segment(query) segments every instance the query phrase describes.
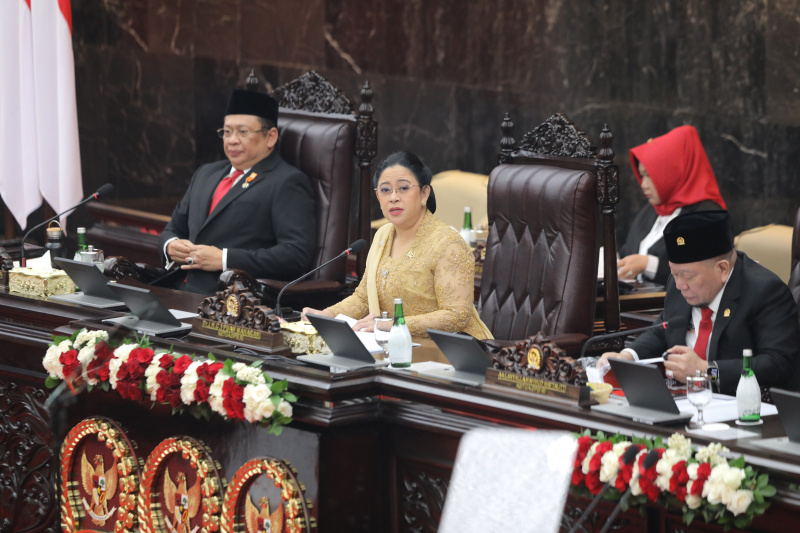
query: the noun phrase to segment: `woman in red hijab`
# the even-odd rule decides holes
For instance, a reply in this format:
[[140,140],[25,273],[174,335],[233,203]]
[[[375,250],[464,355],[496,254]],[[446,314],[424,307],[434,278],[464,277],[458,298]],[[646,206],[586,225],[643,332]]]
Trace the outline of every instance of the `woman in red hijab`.
[[667,223],[679,214],[705,210],[726,209],[726,205],[721,195],[714,174],[695,128],[687,125],[674,129],[666,134],[630,150],[631,163],[636,177],[649,203],[635,217],[627,238],[620,250],[621,259],[618,263],[618,276],[622,279],[633,279],[640,275],[645,279],[665,286],[670,273],[662,231]]

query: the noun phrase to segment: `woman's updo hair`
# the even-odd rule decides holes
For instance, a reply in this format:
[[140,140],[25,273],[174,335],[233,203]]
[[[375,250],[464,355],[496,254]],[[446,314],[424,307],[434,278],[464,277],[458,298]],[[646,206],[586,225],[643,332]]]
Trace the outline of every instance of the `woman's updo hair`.
[[430,192],[426,204],[427,209],[432,213],[435,213],[436,207],[436,202],[434,192],[431,185],[432,175],[431,171],[415,154],[405,151],[398,151],[391,154],[382,160],[377,167],[373,176],[373,188],[377,188],[380,175],[387,169],[394,166],[402,166],[412,173],[418,182],[420,189],[425,186],[429,186]]

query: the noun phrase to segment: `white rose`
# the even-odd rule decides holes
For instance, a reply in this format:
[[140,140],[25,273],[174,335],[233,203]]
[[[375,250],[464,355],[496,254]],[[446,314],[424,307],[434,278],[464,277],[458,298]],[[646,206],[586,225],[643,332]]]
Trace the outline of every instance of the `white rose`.
[[687,473],[690,479],[697,479],[697,472],[699,467],[699,463],[690,463],[687,467]]
[[252,422],[259,422],[264,416],[264,414],[269,408],[264,405],[266,403],[272,404],[270,399],[271,393],[270,388],[263,384],[254,385],[250,384],[245,386],[243,394],[244,410],[244,415],[246,420]]
[[225,408],[224,409],[222,394],[223,384],[229,377],[220,371],[216,375],[215,379],[209,390],[209,404],[213,411],[225,416],[228,414]]
[[726,505],[729,511],[733,513],[736,516],[746,512],[753,500],[753,493],[748,490],[735,490]]
[[112,359],[109,363],[109,379],[112,389],[116,389],[117,387],[118,380],[117,376],[119,369],[123,363],[127,362],[129,355],[137,346],[136,344],[124,344],[114,350]]
[[745,472],[741,469],[734,467],[730,467],[726,473],[723,480],[724,484],[734,490],[738,489],[745,477]]
[[711,483],[709,479],[704,486],[703,495],[711,504],[717,504],[721,503],[724,504],[732,498],[733,489],[732,489],[723,483]]
[[[293,408],[291,404],[282,398],[277,407],[278,412],[282,415],[286,417],[292,417],[293,413]],[[574,447],[571,451],[571,455],[574,456],[575,450],[578,448]],[[576,441],[573,440],[574,444],[577,444]]]
[[601,443],[597,442],[594,442],[588,451],[582,463],[582,471],[585,475],[589,473],[591,460],[595,453],[597,446]]
[[608,452],[601,457],[601,466],[599,476],[600,482],[606,483],[615,479],[619,468],[619,457],[616,453]]
[[156,391],[158,387],[157,379],[157,375],[161,370],[159,363],[160,359],[167,354],[161,353],[154,356],[151,362],[145,370],[146,386],[146,392],[150,394],[150,398],[152,401],[156,401]]
[[181,378],[181,399],[184,404],[187,405],[194,403],[194,392],[195,392],[198,380],[197,369],[204,361],[193,361],[187,368]]
[[236,374],[240,371],[248,367],[247,366],[246,364],[241,362],[235,362],[231,367],[232,371]]
[[685,500],[687,506],[691,509],[697,509],[702,503],[702,498],[698,496],[687,494]]

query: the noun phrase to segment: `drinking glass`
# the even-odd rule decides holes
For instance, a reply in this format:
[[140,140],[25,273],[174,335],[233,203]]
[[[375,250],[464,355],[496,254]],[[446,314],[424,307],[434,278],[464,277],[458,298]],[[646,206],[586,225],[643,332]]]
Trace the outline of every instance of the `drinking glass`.
[[687,400],[698,409],[697,421],[689,424],[689,429],[702,429],[704,425],[703,408],[712,400],[712,393],[710,380],[708,376],[703,375],[687,376],[686,383]]
[[389,317],[389,318],[376,317],[374,320],[374,336],[376,343],[384,350],[384,359],[389,357],[388,346],[389,338],[393,322],[393,318]]

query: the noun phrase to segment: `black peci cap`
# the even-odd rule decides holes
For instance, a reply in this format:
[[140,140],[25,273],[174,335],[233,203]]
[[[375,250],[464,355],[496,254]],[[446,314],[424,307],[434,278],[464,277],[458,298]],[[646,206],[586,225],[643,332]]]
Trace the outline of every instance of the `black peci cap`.
[[679,215],[667,224],[663,233],[669,261],[678,264],[692,263],[717,257],[731,251],[733,247],[733,241],[730,228],[730,221],[728,212],[723,210],[715,211],[701,211]]
[[277,125],[279,104],[275,99],[264,93],[245,90],[237,89],[232,92],[225,115],[252,115],[264,118]]

